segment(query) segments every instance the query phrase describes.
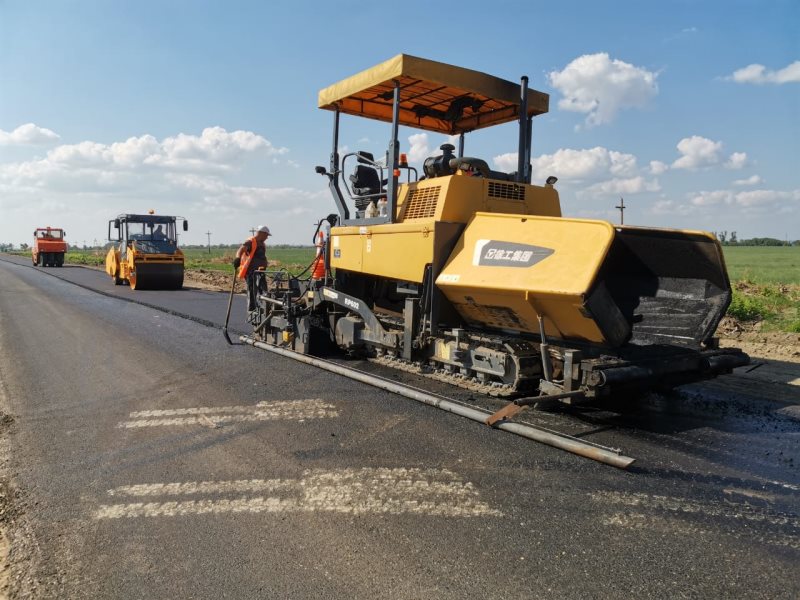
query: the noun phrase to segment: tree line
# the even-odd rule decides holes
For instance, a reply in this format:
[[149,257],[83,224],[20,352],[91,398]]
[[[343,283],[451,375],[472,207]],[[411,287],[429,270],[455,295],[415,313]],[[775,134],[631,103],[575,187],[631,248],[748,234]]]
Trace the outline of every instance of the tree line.
[[789,241],[770,237],[761,237],[739,240],[736,231],[715,231],[711,233],[720,241],[722,246],[800,246],[800,240]]

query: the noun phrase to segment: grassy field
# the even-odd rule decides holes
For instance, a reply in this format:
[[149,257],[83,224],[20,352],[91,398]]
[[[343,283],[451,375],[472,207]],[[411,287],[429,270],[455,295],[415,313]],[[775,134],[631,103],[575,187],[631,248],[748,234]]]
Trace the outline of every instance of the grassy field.
[[727,246],[723,248],[726,263],[731,281],[746,281],[756,284],[771,284],[800,285],[800,246],[767,247]]
[[[184,249],[187,268],[194,269],[216,270],[229,273],[233,270],[232,263],[235,253],[234,249],[226,249],[212,248],[210,253],[205,249]],[[310,264],[315,255],[315,247],[277,247],[268,249],[267,254],[271,268],[285,267],[294,273],[300,272]],[[66,263],[96,266],[103,266],[105,262],[105,251],[96,249],[81,250],[77,249],[71,249],[64,258]]]
[[762,330],[800,333],[800,247],[758,247],[728,246],[723,248],[726,262],[733,289],[733,299],[727,313],[741,321],[750,322],[762,322]]

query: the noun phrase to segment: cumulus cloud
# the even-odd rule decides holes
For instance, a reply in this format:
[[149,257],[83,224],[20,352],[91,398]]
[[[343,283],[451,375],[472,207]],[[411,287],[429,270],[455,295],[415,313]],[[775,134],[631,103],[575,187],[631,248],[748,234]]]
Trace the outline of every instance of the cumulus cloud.
[[[649,179],[644,176],[646,169],[639,169],[636,156],[597,146],[589,149],[560,149],[554,153],[542,155],[532,159],[532,182],[541,184],[551,175],[558,177],[562,186],[573,188],[571,192],[581,197],[598,198],[613,195],[630,195],[648,192],[657,192],[662,189],[657,179]],[[507,153],[493,157],[494,167],[499,170],[509,172],[515,171],[517,167],[517,153]]]
[[548,74],[549,83],[564,96],[558,101],[558,107],[563,110],[587,114],[585,124],[590,127],[610,122],[623,109],[644,107],[658,93],[657,78],[658,74],[617,59],[612,60],[606,52],[577,57],[561,71],[553,71]]
[[657,192],[661,190],[661,187],[657,180],[647,180],[641,176],[629,178],[617,178],[595,184],[586,189],[584,193],[595,196],[602,195],[638,194],[644,192]]
[[733,181],[733,185],[738,186],[748,186],[757,185],[763,182],[762,178],[758,175],[753,175],[748,178],[735,180]]
[[660,216],[687,216],[696,212],[697,208],[691,205],[678,203],[673,200],[662,199],[655,202],[650,209],[650,213]]
[[789,83],[796,83],[800,82],[800,59],[779,70],[769,70],[764,65],[758,64],[751,64],[743,68],[737,70],[731,75],[724,79],[742,84],[754,84],[758,85],[769,84],[775,84],[779,85]]
[[428,135],[424,133],[410,135],[408,139],[409,143],[408,160],[411,162],[418,162],[423,160],[430,155]]
[[671,166],[675,169],[697,170],[723,164],[724,168],[735,170],[743,168],[748,162],[747,154],[743,152],[733,152],[725,161],[722,142],[711,140],[701,136],[695,135],[680,140],[676,146],[681,155]]
[[268,140],[252,132],[242,131],[229,132],[219,127],[205,128],[200,136],[182,134],[159,141],[151,135],[145,135],[110,144],[105,144],[89,141],[58,146],[50,150],[44,159],[3,165],[0,169],[0,178],[22,185],[26,182],[35,182],[41,186],[65,180],[83,178],[90,187],[96,184],[98,179],[119,180],[123,177],[114,174],[141,174],[149,170],[203,172],[222,172],[235,170],[246,155],[279,156],[287,153],[288,149],[274,147]]
[[800,210],[800,189],[785,191],[760,189],[735,192],[730,190],[702,191],[688,195],[691,204],[697,207],[705,207],[721,205],[740,208],[746,213],[768,208],[779,208],[784,212],[794,212]]
[[721,159],[722,143],[713,141],[707,138],[695,135],[689,138],[683,138],[677,145],[677,150],[683,155],[672,164],[672,168],[683,169],[696,169],[702,167],[714,165],[719,163]]
[[733,170],[737,170],[742,168],[747,165],[747,154],[742,152],[736,152],[731,154],[725,164],[725,168]]
[[18,145],[22,146],[31,145],[46,145],[56,143],[61,137],[52,130],[40,127],[32,123],[28,123],[18,127],[10,132],[0,129],[0,146],[7,146]]
[[662,174],[669,169],[669,165],[660,161],[654,160],[649,162],[649,167],[650,173],[657,176]]
[[[637,170],[637,160],[634,155],[615,151],[598,146],[590,149],[560,149],[552,154],[547,154],[536,157],[532,160],[532,172],[534,180],[545,180],[548,176],[553,175],[565,180],[595,180],[610,176],[622,177],[635,175]],[[517,158],[517,153],[509,153],[494,158],[494,164],[503,170],[516,170]]]

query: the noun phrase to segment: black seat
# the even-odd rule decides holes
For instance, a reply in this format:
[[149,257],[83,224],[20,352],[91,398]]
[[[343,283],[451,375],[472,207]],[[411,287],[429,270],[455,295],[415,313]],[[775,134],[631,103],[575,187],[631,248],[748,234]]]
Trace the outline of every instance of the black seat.
[[363,151],[358,153],[358,164],[353,173],[349,177],[353,193],[359,197],[355,199],[355,203],[357,210],[365,210],[374,198],[364,197],[382,192],[382,183],[377,170],[369,164],[373,162],[373,154]]

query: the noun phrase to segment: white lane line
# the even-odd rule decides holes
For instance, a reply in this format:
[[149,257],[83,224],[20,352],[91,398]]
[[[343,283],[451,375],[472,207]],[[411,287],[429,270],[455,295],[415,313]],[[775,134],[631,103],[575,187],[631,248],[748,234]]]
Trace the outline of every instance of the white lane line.
[[619,504],[647,509],[656,509],[678,513],[700,514],[706,516],[766,523],[770,525],[787,526],[800,530],[800,520],[797,516],[764,509],[744,504],[733,504],[710,500],[702,502],[681,498],[640,493],[629,493],[610,491],[608,492],[595,492],[590,494],[593,500],[614,504]]
[[[453,517],[503,516],[501,512],[482,501],[471,483],[462,481],[456,474],[445,469],[366,469],[314,470],[306,471],[301,479],[248,480],[163,483],[124,486],[108,490],[109,496],[187,496],[205,494],[238,494],[233,498],[211,498],[155,502],[141,502],[101,505],[94,513],[94,519],[110,519],[144,517],[164,517],[245,512],[253,513],[300,512],[330,512],[352,514],[418,514]],[[272,496],[244,496],[248,493],[274,493]]]
[[[272,402],[264,402],[248,406],[206,407],[130,412],[131,420],[119,422],[117,428],[134,428],[164,426],[179,426],[201,424],[208,424],[210,415],[214,417],[212,423],[217,426],[224,423],[275,420],[298,420],[339,417],[339,413],[335,406],[318,399]],[[172,415],[189,415],[187,416],[170,416]]]
[[604,525],[615,526],[627,529],[652,531],[664,535],[703,536],[723,534],[738,539],[795,549],[800,549],[800,536],[771,531],[753,531],[752,528],[743,533],[728,529],[724,530],[717,530],[688,522],[683,522],[678,519],[633,512],[615,513],[600,520]]
[[300,403],[322,403],[322,399],[307,399],[303,400],[279,401],[269,402],[263,401],[253,405],[240,405],[215,407],[211,406],[207,407],[180,408],[170,409],[157,409],[131,412],[128,417],[132,419],[139,418],[180,416],[210,414],[237,413],[247,413],[260,408],[289,409],[293,409]]

